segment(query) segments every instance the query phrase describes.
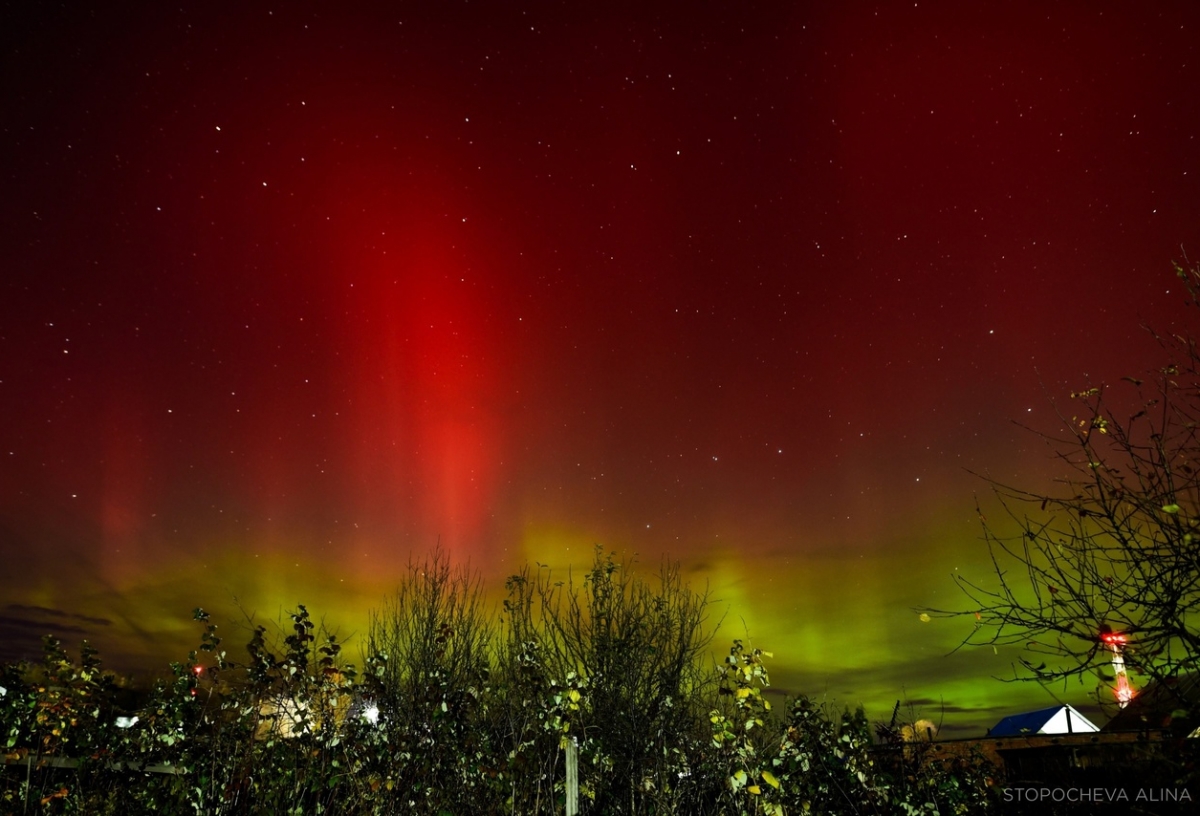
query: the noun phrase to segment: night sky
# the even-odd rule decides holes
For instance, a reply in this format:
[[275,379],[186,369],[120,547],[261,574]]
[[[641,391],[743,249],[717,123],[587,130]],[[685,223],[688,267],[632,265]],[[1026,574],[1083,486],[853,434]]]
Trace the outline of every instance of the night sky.
[[[1190,317],[1169,264],[1200,250],[1200,5],[1190,2],[653,3],[649,5],[446,2],[344,4],[5,3],[0,34],[0,657],[35,649],[45,631],[98,641],[111,665],[139,669],[181,658],[196,640],[193,606],[272,618],[300,601],[354,635],[405,569],[437,544],[500,590],[505,576],[523,564],[584,565],[600,543],[653,569],[664,556],[680,560],[694,587],[710,586],[724,620],[717,645],[745,636],[774,653],[774,684],[886,717],[901,696],[954,733],[978,733],[1004,715],[1053,703],[1044,690],[1003,684],[1017,652],[951,651],[970,621],[918,619],[918,606],[964,607],[951,575],[988,578],[974,495],[988,508],[987,487],[968,470],[1035,487],[1058,472],[1046,448],[1012,421],[1054,429],[1052,398],[1158,365],[1160,354],[1139,326],[1186,327]],[[1059,695],[1078,706],[1093,689],[1073,685]]]

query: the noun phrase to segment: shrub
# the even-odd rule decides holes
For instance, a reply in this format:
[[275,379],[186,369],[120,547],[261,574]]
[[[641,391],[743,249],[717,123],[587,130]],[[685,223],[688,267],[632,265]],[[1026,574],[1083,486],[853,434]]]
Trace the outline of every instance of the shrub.
[[600,551],[581,582],[555,580],[546,569],[511,576],[499,625],[490,620],[477,575],[452,568],[440,552],[411,568],[392,599],[372,620],[362,672],[342,658],[343,644],[300,605],[280,630],[254,625],[243,660],[231,659],[206,612],[194,610],[202,629],[199,647],[136,702],[85,643],[78,664],[50,637],[41,663],[0,667],[0,725],[7,765],[0,777],[0,813],[345,814],[560,814],[565,809],[566,746],[578,747],[579,814],[705,814],[982,813],[994,805],[979,758],[936,760],[915,744],[891,752],[873,749],[862,709],[835,719],[803,696],[793,701],[785,718],[777,718],[767,697],[769,653],[736,641],[721,665],[709,662],[708,596],[689,591],[671,564],[649,582]]

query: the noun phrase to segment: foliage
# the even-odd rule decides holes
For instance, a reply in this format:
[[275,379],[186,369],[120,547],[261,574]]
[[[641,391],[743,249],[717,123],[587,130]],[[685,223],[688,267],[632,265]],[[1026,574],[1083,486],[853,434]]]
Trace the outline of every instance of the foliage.
[[762,814],[769,816],[783,816],[780,781],[773,766],[780,763],[771,761],[771,742],[761,737],[767,724],[772,705],[761,693],[769,684],[769,675],[763,660],[772,655],[757,648],[747,651],[740,640],[735,640],[722,668],[719,694],[733,702],[724,709],[712,709],[709,718],[712,728],[712,741],[715,748],[715,774],[723,778],[725,790],[722,795],[730,811],[739,815]]
[[[1169,685],[1174,678],[1200,669],[1200,448],[1200,357],[1193,337],[1153,335],[1168,358],[1165,365],[1143,378],[1125,377],[1116,385],[1087,386],[1070,395],[1070,409],[1059,411],[1062,434],[1040,434],[1065,472],[1054,493],[1026,490],[991,481],[996,500],[1011,524],[992,525],[980,512],[997,582],[991,586],[957,578],[974,608],[962,614],[975,615],[975,628],[965,641],[971,644],[1020,646],[1027,677],[1043,682],[1098,674],[1109,688],[1114,685],[1113,650],[1118,647],[1130,674]],[[1200,283],[1200,268],[1175,266],[1195,302]],[[1001,531],[1015,525],[1015,536]]]
[[[672,797],[687,769],[683,743],[702,723],[703,710],[694,702],[714,680],[703,659],[714,632],[708,628],[708,595],[695,593],[683,584],[677,565],[663,564],[653,585],[598,549],[592,566],[578,586],[571,575],[559,582],[544,568],[532,574],[526,570],[507,579],[508,597],[504,602],[507,652],[502,659],[508,687],[522,706],[538,711],[537,701],[521,700],[520,688],[540,689],[557,701],[565,693],[568,704],[538,715],[562,738],[578,739],[581,761],[581,789],[597,812],[641,813]],[[541,768],[542,776],[553,768]]]
[[[978,744],[965,751],[941,752],[933,740],[934,729],[929,721],[912,717],[912,723],[899,724],[900,704],[897,700],[890,723],[877,725],[876,730],[882,743],[873,753],[871,762],[877,765],[876,778],[886,780],[886,788],[877,789],[880,796],[894,811],[907,814],[978,814],[994,812],[999,809],[1000,790],[996,788],[1000,770],[984,758]],[[856,716],[856,733],[865,739],[866,725],[860,709]]]
[[650,583],[599,550],[582,582],[554,580],[546,569],[512,576],[499,626],[488,615],[477,576],[451,567],[441,552],[411,567],[393,599],[372,619],[362,671],[344,660],[341,642],[300,605],[276,630],[254,624],[242,659],[231,658],[207,613],[196,609],[201,643],[157,685],[134,700],[85,643],[78,664],[50,637],[41,663],[0,667],[0,725],[7,767],[0,767],[0,813],[178,814],[561,814],[565,805],[565,746],[578,745],[581,814],[722,814],[986,812],[987,791],[973,767],[948,770],[937,763],[878,762],[861,711],[836,721],[803,697],[794,702],[787,720],[776,719],[768,698],[767,653],[736,642],[720,667],[708,659],[707,597],[690,591],[670,564]]
[[407,575],[388,604],[372,617],[367,644],[371,664],[369,695],[380,714],[375,740],[400,763],[372,765],[372,778],[393,789],[405,791],[415,811],[464,813],[474,807],[486,810],[496,807],[501,790],[492,754],[488,722],[493,633],[479,579],[467,571],[453,569],[444,552],[439,550],[423,563],[410,563]]
[[801,696],[793,703],[777,762],[789,794],[788,799],[792,811],[818,814],[850,812],[888,812],[882,806],[886,801],[886,786],[877,778],[875,765],[870,751],[871,741],[865,715],[861,708],[852,715],[847,712],[841,718],[840,727],[808,698]]

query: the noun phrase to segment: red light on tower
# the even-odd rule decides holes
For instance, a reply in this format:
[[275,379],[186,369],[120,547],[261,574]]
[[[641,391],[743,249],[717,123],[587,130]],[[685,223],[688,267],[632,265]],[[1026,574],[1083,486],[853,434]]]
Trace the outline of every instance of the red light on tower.
[[1123,649],[1127,642],[1127,637],[1121,633],[1115,633],[1106,625],[1102,625],[1099,638],[1112,651],[1112,662],[1116,683],[1114,694],[1120,708],[1126,707],[1135,694],[1129,683],[1123,656]]

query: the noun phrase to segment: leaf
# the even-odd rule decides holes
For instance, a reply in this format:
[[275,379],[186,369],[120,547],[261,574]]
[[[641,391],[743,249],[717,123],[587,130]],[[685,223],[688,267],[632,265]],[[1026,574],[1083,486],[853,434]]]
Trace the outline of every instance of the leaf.
[[769,771],[763,770],[760,775],[763,781],[770,785],[774,788],[778,789],[780,786],[778,779]]
[[931,620],[930,614],[922,612],[919,616],[919,620],[924,623],[929,623]]
[[40,801],[41,806],[45,806],[55,799],[66,798],[69,794],[68,789],[64,786],[57,791],[47,796],[43,797]]
[[1164,506],[1161,508],[1163,512],[1174,515],[1179,513],[1181,508],[1178,504],[1173,503]]

